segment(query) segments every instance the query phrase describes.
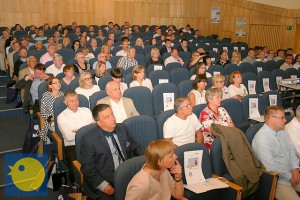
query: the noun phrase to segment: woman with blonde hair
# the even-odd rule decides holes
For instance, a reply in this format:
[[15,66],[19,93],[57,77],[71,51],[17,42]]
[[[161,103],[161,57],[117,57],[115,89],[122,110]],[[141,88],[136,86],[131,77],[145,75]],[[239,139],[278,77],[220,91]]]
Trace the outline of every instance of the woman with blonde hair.
[[96,66],[95,69],[95,75],[94,73],[93,77],[96,81],[98,84],[98,82],[102,77],[107,75],[108,74],[107,71],[105,62],[99,61]]
[[146,78],[145,79],[145,74],[144,67],[140,65],[138,65],[134,67],[132,71],[132,75],[133,81],[131,82],[129,87],[132,88],[130,87],[144,86],[148,88],[152,91],[153,89],[152,83],[150,79]]
[[110,47],[106,44],[104,44],[101,48],[101,53],[104,53],[106,57],[106,60],[109,60],[112,56],[110,53]]
[[159,57],[160,53],[158,49],[159,48],[152,48],[151,51],[151,57],[148,62],[147,65],[148,66],[152,64],[158,64],[162,65],[164,64],[162,58]]
[[200,114],[199,118],[202,125],[203,125],[204,129],[202,133],[204,138],[204,145],[209,149],[215,137],[211,132],[211,124],[214,123],[230,127],[234,127],[234,124],[231,118],[227,112],[223,107],[219,107],[221,106],[222,97],[223,93],[219,88],[211,88],[206,91],[205,99],[206,97],[207,104],[206,108],[204,108]]
[[230,78],[230,82],[231,84],[228,88],[229,97],[234,98],[235,98],[241,101],[244,96],[248,95],[247,89],[246,88],[242,83],[242,76],[241,72],[237,71],[235,71],[231,73]]
[[137,38],[136,43],[135,41],[135,46],[142,46],[140,47],[144,48],[144,43],[142,39],[141,38]]
[[229,97],[228,89],[225,85],[225,78],[224,76],[220,74],[217,74],[212,77],[212,81],[213,87],[211,88],[217,88],[221,89],[222,93],[223,93],[222,98],[222,100],[230,98]]
[[[125,200],[170,200],[171,196],[177,199],[183,199],[184,189],[182,181],[182,168],[180,164],[177,160],[177,157],[174,153],[173,145],[171,141],[163,140],[158,140],[156,141],[152,141],[148,146],[145,152],[145,164],[142,168],[132,179],[128,185],[126,193]],[[173,176],[172,178],[171,173]]]
[[75,90],[77,94],[81,94],[84,95],[89,101],[90,96],[96,92],[100,91],[100,89],[98,85],[94,85],[92,79],[93,81],[93,78],[90,72],[83,72],[80,74],[79,81],[79,88],[78,86]]
[[231,63],[234,64],[238,65],[238,66],[242,63],[241,59],[241,55],[238,51],[234,51],[233,50],[232,55]]

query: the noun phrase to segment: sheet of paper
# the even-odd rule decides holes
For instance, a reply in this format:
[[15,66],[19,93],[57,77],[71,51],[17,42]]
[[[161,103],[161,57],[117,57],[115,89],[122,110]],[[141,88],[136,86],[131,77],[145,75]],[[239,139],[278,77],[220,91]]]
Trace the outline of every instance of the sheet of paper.
[[269,82],[269,78],[263,78],[263,84],[264,92],[266,92],[270,91]]
[[211,190],[224,188],[228,188],[230,186],[225,183],[215,178],[210,178],[203,181],[190,185],[184,185],[184,187],[192,191],[197,194],[206,192]]
[[184,168],[186,179],[187,185],[191,185],[202,181],[206,179],[205,178],[202,171],[202,160],[203,150],[197,150],[195,151],[190,151],[184,152]]
[[256,85],[256,81],[252,80],[248,80],[248,86],[249,94],[256,94],[256,90],[255,89]]
[[241,50],[245,50],[245,47],[241,47]]
[[238,51],[238,47],[234,47],[234,50],[237,51]]
[[167,79],[159,79],[159,84],[164,83],[168,83],[170,81]]
[[215,60],[214,56],[213,58],[212,56],[211,61],[214,62]]
[[274,105],[277,106],[277,95],[269,95],[269,100],[270,106]]
[[154,71],[158,70],[162,70],[162,65],[154,65]]
[[291,78],[296,79],[297,79],[297,75],[291,75]]
[[249,118],[259,117],[261,116],[258,109],[258,98],[249,98]]
[[257,73],[261,72],[262,71],[262,67],[257,67]]
[[276,76],[276,83],[278,84],[282,83],[282,77],[278,76]]
[[219,71],[215,71],[214,70],[213,75],[220,75],[220,72]]
[[164,108],[164,112],[165,111],[169,110],[174,109],[174,93],[163,93]]
[[227,47],[223,47],[223,51],[224,50],[228,51],[228,48]]

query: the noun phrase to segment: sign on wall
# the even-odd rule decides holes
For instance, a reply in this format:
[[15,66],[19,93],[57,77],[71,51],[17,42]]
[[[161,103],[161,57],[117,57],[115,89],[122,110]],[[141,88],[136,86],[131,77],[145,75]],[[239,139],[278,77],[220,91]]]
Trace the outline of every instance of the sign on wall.
[[212,7],[211,10],[211,23],[220,23],[220,7]]
[[245,37],[246,35],[247,23],[247,19],[245,18],[236,18],[236,23],[235,30],[236,36],[241,37]]

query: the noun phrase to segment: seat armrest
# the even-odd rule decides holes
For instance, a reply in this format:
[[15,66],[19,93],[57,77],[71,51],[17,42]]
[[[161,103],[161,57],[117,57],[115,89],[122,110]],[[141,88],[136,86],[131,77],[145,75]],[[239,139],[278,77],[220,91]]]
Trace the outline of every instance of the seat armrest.
[[80,165],[79,161],[75,160],[73,161],[73,165],[76,170],[80,175],[81,186],[83,183],[83,175],[80,169],[81,167],[81,163]]
[[[219,179],[221,181],[225,183],[231,188],[237,191],[237,195],[236,200],[240,200],[242,196],[242,192],[243,188],[242,187],[235,184],[225,179],[221,179],[223,178]],[[219,178],[221,177],[215,174],[212,174],[212,178]]]
[[[269,200],[273,200],[275,198],[275,194],[278,180],[278,174],[274,172],[267,171],[266,169],[262,168],[261,170],[263,171],[263,175],[261,176],[260,183],[262,186],[266,186],[270,184],[271,183],[271,187],[267,187],[270,188],[269,195],[268,193]],[[260,188],[260,186],[259,185],[258,192],[258,193],[262,193],[267,190],[266,189],[265,187]],[[269,176],[273,177],[271,182],[270,182],[270,178],[267,177]],[[261,196],[263,194],[257,194]]]
[[45,121],[43,117],[42,117],[40,112],[37,112],[38,118],[39,116],[40,124],[40,129],[42,129],[44,127]]
[[63,141],[62,140],[57,133],[53,132],[52,134],[52,138],[53,137],[57,144],[57,148],[58,160],[63,160],[63,146],[62,148],[63,144],[62,145]]

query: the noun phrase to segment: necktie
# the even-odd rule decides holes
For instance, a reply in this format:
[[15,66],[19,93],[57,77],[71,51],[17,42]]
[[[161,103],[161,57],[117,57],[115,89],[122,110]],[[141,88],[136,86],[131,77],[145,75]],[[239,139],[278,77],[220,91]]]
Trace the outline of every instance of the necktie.
[[114,136],[113,137],[113,132],[110,136],[110,137],[115,148],[116,148],[118,152],[119,162],[121,159],[124,163],[125,159],[126,158],[124,158],[119,146]]

